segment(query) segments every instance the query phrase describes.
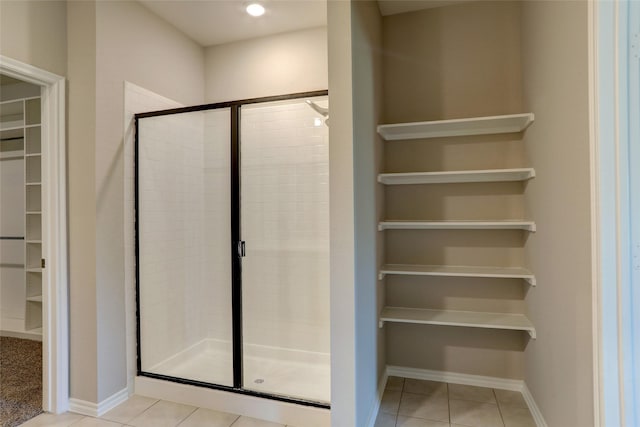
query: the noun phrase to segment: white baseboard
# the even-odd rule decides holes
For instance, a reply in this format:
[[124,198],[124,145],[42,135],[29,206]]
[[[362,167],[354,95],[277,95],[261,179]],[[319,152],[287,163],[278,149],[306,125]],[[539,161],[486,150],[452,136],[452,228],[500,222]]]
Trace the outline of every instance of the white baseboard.
[[94,417],[99,417],[125,401],[129,398],[129,389],[124,388],[101,402],[97,403],[90,402],[79,399],[71,398],[69,400],[69,411],[83,415]]
[[548,427],[524,380],[515,380],[484,376],[443,371],[437,371],[413,368],[393,366],[387,366],[387,376],[394,376],[406,378],[418,379],[451,383],[456,384],[468,385],[521,392],[536,423],[537,427]]
[[380,407],[381,402],[388,378],[388,373],[386,368],[382,375],[378,384],[377,393],[376,399],[372,408],[366,424],[364,424],[368,427],[374,427],[376,422]]
[[537,426],[538,427],[547,427],[547,424],[543,417],[543,416],[527,386],[525,382],[521,391],[524,399],[527,404]]
[[492,388],[505,390],[522,391],[524,383],[522,380],[515,380],[484,376],[443,371],[437,371],[422,369],[393,366],[387,366],[387,375],[392,376],[435,381]]

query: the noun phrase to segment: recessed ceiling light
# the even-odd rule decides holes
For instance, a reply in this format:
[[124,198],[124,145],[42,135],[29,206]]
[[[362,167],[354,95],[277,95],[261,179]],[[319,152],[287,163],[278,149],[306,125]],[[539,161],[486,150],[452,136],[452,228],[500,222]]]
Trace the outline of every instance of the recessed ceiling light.
[[265,8],[261,5],[257,3],[251,3],[253,4],[249,4],[246,8],[247,13],[251,15],[252,16],[257,17],[262,16],[265,12]]

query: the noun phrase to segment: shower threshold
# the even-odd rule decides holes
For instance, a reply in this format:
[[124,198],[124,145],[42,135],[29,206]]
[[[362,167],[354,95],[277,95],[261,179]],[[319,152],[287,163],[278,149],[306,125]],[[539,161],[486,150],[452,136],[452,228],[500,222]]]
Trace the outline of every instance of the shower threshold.
[[[300,399],[330,404],[330,354],[287,349],[253,344],[244,344],[244,389],[296,399]],[[189,348],[160,362],[145,371],[150,373],[212,384],[217,384],[230,386],[233,382],[231,342],[213,339],[203,339]]]

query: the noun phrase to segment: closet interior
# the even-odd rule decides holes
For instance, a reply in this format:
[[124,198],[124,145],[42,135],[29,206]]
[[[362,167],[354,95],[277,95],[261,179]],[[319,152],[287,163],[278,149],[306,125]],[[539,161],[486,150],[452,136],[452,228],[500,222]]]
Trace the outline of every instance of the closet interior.
[[41,110],[40,87],[5,76],[0,76],[1,89],[0,96],[0,335],[42,340],[42,227]]
[[385,295],[378,321],[385,328],[387,362],[390,374],[403,376],[402,369],[413,368],[509,378],[523,378],[523,354],[529,340],[536,338],[536,328],[527,315],[525,297],[536,289],[535,272],[528,267],[525,256],[528,237],[536,231],[536,222],[526,207],[527,184],[537,175],[527,156],[527,143],[522,140],[528,128],[536,126],[535,111],[528,110],[523,99],[519,2],[472,2],[387,16],[382,19],[383,117],[377,131],[384,142],[384,156],[376,181],[384,186],[384,211],[377,226],[384,242],[385,256],[377,276],[384,284]]

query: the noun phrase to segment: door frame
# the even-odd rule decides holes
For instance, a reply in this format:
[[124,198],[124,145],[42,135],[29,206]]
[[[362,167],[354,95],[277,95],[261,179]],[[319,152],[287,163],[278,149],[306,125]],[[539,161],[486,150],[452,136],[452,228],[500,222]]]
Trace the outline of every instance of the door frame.
[[632,2],[614,1],[610,2],[589,2],[589,44],[591,164],[592,269],[594,390],[594,426],[633,426],[639,421],[638,402],[640,391],[637,356],[639,342],[634,342],[633,330],[638,340],[639,314],[632,309],[640,300],[636,289],[640,278],[640,242],[637,218],[640,202],[634,192],[640,181],[637,169],[638,161],[630,160],[637,155],[639,129],[635,118],[640,100],[640,83],[632,79],[631,73],[638,73],[638,62],[640,55],[640,8]]
[[67,200],[66,189],[66,87],[65,78],[44,70],[2,55],[0,55],[0,73],[41,87],[42,123],[42,196],[43,207],[42,222],[43,240],[42,257],[47,261],[43,272],[43,409],[48,412],[59,413],[68,411],[69,397],[69,349],[68,294]]

